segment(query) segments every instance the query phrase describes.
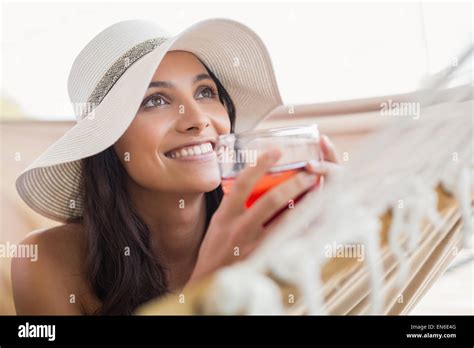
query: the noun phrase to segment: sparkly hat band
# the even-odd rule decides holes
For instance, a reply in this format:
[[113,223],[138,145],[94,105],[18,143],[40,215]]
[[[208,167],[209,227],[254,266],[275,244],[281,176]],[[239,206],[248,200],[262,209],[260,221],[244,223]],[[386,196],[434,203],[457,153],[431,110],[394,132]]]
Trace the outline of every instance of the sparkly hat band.
[[94,89],[87,101],[86,105],[82,106],[80,113],[80,119],[93,115],[93,111],[101,102],[116,82],[124,73],[128,68],[138,60],[166,41],[168,38],[161,37],[159,38],[149,39],[133,47],[115,61],[113,65],[109,68]]

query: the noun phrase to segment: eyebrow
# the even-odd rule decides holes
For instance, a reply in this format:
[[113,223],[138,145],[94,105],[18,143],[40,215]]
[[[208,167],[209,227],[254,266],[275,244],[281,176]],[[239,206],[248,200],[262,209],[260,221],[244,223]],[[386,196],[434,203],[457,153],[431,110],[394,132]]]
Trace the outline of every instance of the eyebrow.
[[[153,81],[149,84],[148,88],[158,87],[171,88],[175,88],[175,85],[172,83],[168,81]],[[192,82],[193,84],[200,81],[209,79],[212,80],[211,76],[210,76],[207,74],[203,73],[196,76],[195,77]]]

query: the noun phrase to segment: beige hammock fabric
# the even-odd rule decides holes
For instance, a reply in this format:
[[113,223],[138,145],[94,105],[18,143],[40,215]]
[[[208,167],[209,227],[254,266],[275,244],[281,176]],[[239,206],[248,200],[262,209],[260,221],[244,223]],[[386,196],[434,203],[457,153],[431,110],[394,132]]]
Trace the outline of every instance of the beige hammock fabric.
[[[437,192],[439,197],[438,210],[443,220],[442,228],[438,230],[430,223],[425,224],[421,243],[419,248],[410,257],[410,279],[400,287],[396,285],[395,281],[397,262],[389,250],[386,233],[391,221],[391,214],[387,213],[381,219],[383,228],[380,232],[382,241],[385,287],[383,291],[386,295],[382,313],[391,315],[406,314],[414,307],[434,282],[446,269],[449,264],[456,256],[462,246],[463,235],[460,230],[461,222],[459,208],[454,198],[439,188]],[[322,273],[327,314],[348,315],[369,314],[368,306],[370,286],[366,269],[351,258],[337,258],[326,264]],[[215,278],[215,274],[184,293],[184,304],[179,294],[173,294],[164,299],[155,300],[140,308],[136,313],[143,315],[177,315],[214,314],[206,309],[206,297],[210,295],[210,291]],[[289,294],[294,294],[294,304],[285,303],[289,314],[306,314],[304,304],[298,300],[298,291],[284,284],[280,284],[282,298],[287,299]]]

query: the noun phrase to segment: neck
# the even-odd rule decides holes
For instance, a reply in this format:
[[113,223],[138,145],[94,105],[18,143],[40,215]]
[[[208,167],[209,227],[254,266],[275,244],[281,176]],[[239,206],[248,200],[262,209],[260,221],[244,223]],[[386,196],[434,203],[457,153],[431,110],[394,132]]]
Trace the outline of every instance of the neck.
[[187,281],[194,267],[205,231],[206,210],[205,193],[186,194],[152,191],[139,186],[135,183],[130,183],[129,192],[131,199],[138,213],[150,230],[153,250],[170,272],[170,283],[182,283]]

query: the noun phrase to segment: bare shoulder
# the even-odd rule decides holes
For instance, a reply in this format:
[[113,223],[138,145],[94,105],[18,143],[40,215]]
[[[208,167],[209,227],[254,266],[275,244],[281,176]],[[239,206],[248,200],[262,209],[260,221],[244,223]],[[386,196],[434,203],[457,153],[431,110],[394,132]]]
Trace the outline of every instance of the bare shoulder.
[[34,231],[30,233],[20,243],[28,245],[35,244],[49,252],[56,252],[58,254],[69,253],[73,252],[75,254],[81,251],[84,247],[85,240],[83,227],[81,224],[73,223],[69,224],[66,224],[44,230]]
[[53,263],[55,269],[74,271],[78,271],[79,261],[84,252],[85,244],[84,231],[82,225],[78,224],[67,224],[44,230],[31,232],[22,240],[20,244],[33,250],[37,250],[37,255],[36,260],[31,260],[19,258],[20,263],[26,263],[27,260],[33,265],[40,267]]
[[32,257],[17,257],[12,259],[12,284],[15,306],[18,314],[87,314],[93,297],[89,288],[84,268],[85,250],[85,238],[82,224],[66,224],[49,229],[30,233],[20,243],[23,249],[30,248]]

